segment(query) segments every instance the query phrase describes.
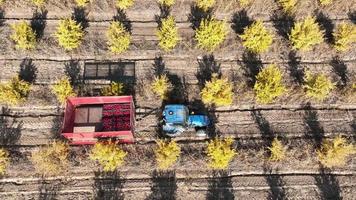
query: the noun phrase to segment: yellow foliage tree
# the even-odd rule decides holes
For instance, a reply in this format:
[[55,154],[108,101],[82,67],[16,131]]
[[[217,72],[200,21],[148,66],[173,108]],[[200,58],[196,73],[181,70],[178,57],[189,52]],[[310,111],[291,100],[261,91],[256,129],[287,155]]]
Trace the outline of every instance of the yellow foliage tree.
[[155,150],[156,161],[159,169],[164,170],[165,170],[169,168],[176,163],[178,158],[179,158],[181,149],[180,148],[178,144],[174,141],[170,141],[170,142],[162,140],[158,140],[157,143],[157,147]]
[[157,0],[159,4],[164,5],[170,7],[174,5],[175,4],[175,0]]
[[4,149],[0,148],[0,175],[4,175],[6,171],[6,169],[9,164],[9,157],[8,152]]
[[284,12],[288,14],[291,14],[295,12],[296,8],[297,0],[278,0],[278,2],[281,6]]
[[177,44],[179,40],[178,28],[176,26],[175,20],[173,16],[169,16],[166,18],[161,20],[161,27],[159,27],[156,33],[159,39],[159,45],[163,50],[168,51],[172,50]]
[[212,52],[224,41],[228,33],[228,30],[225,21],[221,21],[214,19],[203,19],[200,24],[195,34],[195,40],[196,38],[198,45],[197,43],[198,48],[199,48]]
[[76,5],[79,7],[84,7],[91,1],[89,0],[75,0]]
[[60,21],[59,25],[55,34],[56,39],[57,38],[59,45],[65,49],[66,50],[70,51],[74,49],[79,47],[84,36],[84,31],[82,30],[82,26],[71,19],[65,19]]
[[151,85],[151,88],[154,93],[159,96],[162,100],[167,98],[167,96],[168,92],[172,89],[172,85],[169,81],[166,75],[162,75],[160,76],[156,76],[154,79],[154,80]]
[[70,80],[67,78],[63,78],[58,81],[57,82],[57,83],[52,86],[52,93],[56,95],[58,101],[63,104],[64,103],[65,103],[68,97],[72,97],[76,96],[76,95],[70,83]]
[[247,48],[250,51],[256,53],[261,53],[267,51],[268,49],[271,45],[273,41],[273,37],[271,33],[265,28],[262,21],[258,20],[244,30],[244,33],[240,36],[243,41],[243,46]]
[[18,49],[23,49],[25,50],[34,49],[36,44],[36,35],[35,33],[29,24],[24,21],[19,22],[21,23],[16,24],[12,24],[11,27],[13,30],[13,34],[9,37],[16,43],[15,47]]
[[328,95],[334,87],[335,84],[331,82],[332,81],[328,79],[326,75],[322,74],[311,75],[313,74],[309,72],[307,72],[305,76],[305,83],[303,87],[304,87],[306,91],[306,95],[309,97],[311,97],[319,101],[323,101]]
[[2,84],[0,82],[0,103],[3,103],[13,105],[20,103],[25,100],[29,93],[31,89],[31,85],[28,83],[24,81],[20,80],[18,76],[15,76],[17,77],[12,78],[10,82]]
[[39,151],[35,152],[32,153],[32,155],[31,159],[34,165],[37,172],[45,176],[53,176],[62,174],[67,168],[68,170],[69,163],[68,158],[69,152],[69,148],[67,144],[62,142],[58,142],[54,141],[51,145],[45,147],[41,147]]
[[303,21],[295,23],[293,29],[292,27],[291,33],[289,36],[289,38],[292,44],[294,50],[295,49],[305,51],[311,50],[311,48],[315,45],[322,43],[324,41],[323,36],[324,38],[324,32],[322,31],[317,23],[315,18],[309,16]]
[[101,94],[104,96],[119,96],[123,94],[124,92],[124,87],[123,83],[117,82],[112,82],[110,86],[105,87],[101,89]]
[[285,159],[286,155],[286,148],[282,143],[281,141],[276,138],[272,141],[272,143],[271,147],[268,147],[269,151],[270,151],[270,155],[269,160],[274,161],[281,161]]
[[346,162],[347,157],[356,153],[356,149],[354,145],[347,143],[346,139],[341,137],[340,135],[332,140],[324,140],[321,147],[317,152],[318,158],[322,165],[329,168],[333,167],[344,166]]
[[125,30],[124,25],[120,22],[115,21],[111,23],[107,33],[108,41],[107,43],[111,52],[113,53],[117,53],[118,54],[124,52],[129,48],[131,41],[131,36],[129,32]]
[[257,98],[257,101],[261,103],[270,103],[277,97],[278,97],[283,94],[286,90],[285,86],[283,84],[282,78],[282,74],[280,70],[276,65],[272,64],[271,64],[258,73],[256,77],[256,82],[254,86],[254,90],[256,94]]
[[0,0],[0,6],[5,3],[6,0]]
[[345,51],[349,49],[351,44],[356,42],[356,26],[352,24],[346,23],[341,23],[341,24],[337,26],[337,30],[333,33],[335,40],[335,44],[334,46],[337,51]]
[[215,2],[215,0],[196,0],[196,3],[197,7],[201,8],[202,10],[207,11],[214,6]]
[[37,7],[43,7],[44,5],[47,1],[48,0],[31,0],[33,4]]
[[215,138],[209,142],[207,148],[208,162],[208,166],[213,169],[216,170],[222,170],[227,169],[229,164],[237,153],[236,150],[232,149],[231,146],[233,143],[233,139],[231,138],[221,139]]
[[332,0],[319,0],[320,4],[323,5],[328,5],[332,3],[334,1]]
[[111,141],[107,141],[109,142],[97,142],[92,149],[90,154],[89,156],[91,160],[96,161],[102,166],[105,172],[109,172],[114,171],[124,163],[124,160],[127,154],[128,153],[124,151],[118,147],[116,142]]
[[229,82],[227,78],[218,78],[218,74],[213,74],[212,76],[212,80],[206,82],[205,86],[201,92],[201,95],[203,103],[209,105],[215,104],[217,106],[224,106],[232,104],[233,98],[233,90],[232,92],[233,87],[231,83]]
[[240,5],[241,7],[245,7],[251,4],[253,0],[239,0]]
[[127,9],[133,5],[134,4],[134,0],[116,0],[116,6],[118,9],[122,9],[123,10]]

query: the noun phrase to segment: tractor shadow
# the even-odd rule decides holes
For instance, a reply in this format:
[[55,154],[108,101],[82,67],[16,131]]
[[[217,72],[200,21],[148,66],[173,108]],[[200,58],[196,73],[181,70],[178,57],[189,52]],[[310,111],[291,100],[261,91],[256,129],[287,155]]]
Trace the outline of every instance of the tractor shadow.
[[94,199],[97,200],[114,200],[112,199],[119,200],[123,200],[124,198],[124,194],[122,190],[124,188],[124,184],[125,182],[123,178],[118,171],[113,171],[115,172],[95,172],[94,185],[93,184],[94,190]]
[[202,59],[198,61],[199,66],[198,71],[196,75],[200,89],[203,89],[207,81],[211,81],[213,74],[217,74],[219,79],[222,75],[221,68],[221,64],[216,62],[214,55],[210,54],[212,55],[204,55]]
[[213,10],[212,8],[205,11],[197,6],[198,5],[192,5],[191,7],[191,11],[189,15],[188,16],[188,20],[191,24],[192,29],[195,30],[199,28],[200,24],[203,19],[211,19],[213,14]]
[[27,58],[23,60],[20,65],[19,78],[19,79],[27,82],[33,84],[35,81],[37,77],[37,74],[38,70],[36,66],[33,63],[32,59],[28,58]]
[[256,81],[256,75],[261,71],[262,67],[262,62],[258,55],[254,53],[247,51],[246,50],[243,54],[242,60],[243,66],[243,70],[244,70],[243,74],[247,79],[247,84],[249,87],[253,87]]
[[342,199],[340,186],[338,181],[335,176],[331,172],[331,170],[324,168],[321,166],[319,170],[320,174],[316,175],[314,175],[314,179],[318,188],[320,192],[321,199],[325,199],[340,200]]
[[61,189],[61,183],[57,181],[47,181],[43,179],[40,182],[40,187],[38,188],[39,192],[39,195],[38,199],[41,200],[54,200],[58,199],[58,193]]
[[315,14],[317,23],[320,25],[321,29],[325,31],[324,36],[325,40],[330,44],[334,44],[334,39],[333,32],[334,26],[335,26],[330,18],[321,11],[316,11]]
[[161,23],[163,19],[165,19],[170,15],[171,9],[170,7],[165,5],[159,4],[160,13],[159,15],[155,15],[155,20],[158,25],[158,28],[160,28],[162,23]]
[[304,81],[305,72],[303,67],[300,65],[301,61],[301,57],[297,57],[297,55],[295,51],[290,51],[288,55],[288,68],[290,72],[290,76],[294,79],[292,80],[299,85],[302,85]]
[[268,193],[268,199],[278,200],[287,199],[286,196],[286,192],[284,187],[285,183],[283,179],[278,173],[272,174],[272,170],[270,166],[267,166],[269,165],[265,163],[263,167],[263,169],[265,177],[267,183],[270,188],[270,190]]
[[117,21],[122,23],[128,33],[132,34],[132,23],[127,16],[124,10],[120,9],[117,9],[117,13],[116,14],[113,18],[114,21]]
[[39,40],[43,37],[45,28],[46,26],[46,22],[48,11],[46,10],[38,11],[37,9],[33,14],[33,16],[30,23],[32,28],[36,34],[36,39]]
[[334,56],[330,63],[330,64],[332,67],[334,73],[338,75],[340,79],[337,84],[337,86],[341,89],[348,85],[348,81],[349,83],[348,70],[346,64],[342,61],[340,60],[338,56]]
[[285,39],[287,40],[289,39],[289,35],[292,29],[295,22],[295,21],[294,17],[289,15],[282,11],[277,11],[276,13],[275,11],[271,17],[271,19],[273,23],[274,28],[278,31],[276,32]]
[[176,198],[176,194],[178,186],[177,185],[177,181],[175,171],[160,171],[154,170],[152,174],[152,179],[151,194],[145,199],[148,200],[155,200],[159,199],[166,200],[175,200]]
[[307,103],[304,107],[304,114],[305,132],[306,136],[312,138],[314,144],[314,148],[319,149],[322,143],[322,142],[325,132],[322,126],[318,120],[318,112],[311,107],[310,103]]
[[261,113],[261,111],[257,111],[255,110],[251,112],[252,117],[254,120],[260,132],[262,139],[264,142],[264,146],[267,147],[271,146],[273,140],[275,136],[275,134],[271,127],[269,122],[266,119]]
[[23,126],[23,122],[22,121],[18,121],[15,119],[10,122],[7,118],[7,117],[10,113],[10,110],[7,108],[3,107],[2,110],[0,117],[0,145],[6,145],[4,146],[10,145],[14,145],[18,142],[21,137],[21,131]]
[[238,12],[234,13],[232,18],[231,20],[232,24],[231,27],[234,31],[235,33],[239,35],[243,34],[245,28],[249,26],[253,23],[253,20],[248,17],[246,10],[243,9]]
[[230,175],[227,171],[213,171],[212,178],[208,178],[208,190],[206,198],[208,200],[234,200],[235,198],[233,188],[232,179]]
[[81,7],[75,7],[73,11],[72,18],[75,21],[79,24],[81,25],[82,29],[83,30],[84,30],[89,27],[89,20],[87,19],[88,15],[88,12],[86,12],[85,8]]

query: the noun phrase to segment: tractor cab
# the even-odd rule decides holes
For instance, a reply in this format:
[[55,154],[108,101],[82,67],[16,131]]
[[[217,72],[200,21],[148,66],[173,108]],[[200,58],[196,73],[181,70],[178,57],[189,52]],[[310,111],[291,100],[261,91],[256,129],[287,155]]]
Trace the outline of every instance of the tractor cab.
[[172,104],[174,105],[166,105],[164,109],[162,114],[163,116],[163,132],[168,136],[173,137],[181,135],[184,132],[191,128],[194,128],[196,132],[196,135],[199,136],[203,137],[207,135],[206,132],[207,127],[209,126],[210,122],[209,118],[205,115],[196,115],[192,114],[192,115],[189,114],[189,110],[186,106],[177,104]]

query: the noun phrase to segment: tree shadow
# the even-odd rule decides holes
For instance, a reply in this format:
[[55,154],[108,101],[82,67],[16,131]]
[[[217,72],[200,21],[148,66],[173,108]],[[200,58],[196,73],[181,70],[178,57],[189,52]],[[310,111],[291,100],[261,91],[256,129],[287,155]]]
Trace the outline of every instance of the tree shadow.
[[328,43],[333,44],[334,44],[334,38],[333,33],[334,25],[331,19],[327,16],[321,11],[316,11],[315,16],[316,14],[316,20],[319,25],[320,25],[321,29],[323,29],[325,31],[324,36],[325,39]]
[[342,199],[340,185],[339,187],[339,183],[335,176],[331,172],[331,170],[324,168],[321,166],[319,170],[320,174],[316,175],[314,175],[314,179],[318,188],[320,192],[321,199],[340,200]]
[[2,110],[0,117],[0,145],[13,145],[17,143],[21,136],[21,132],[23,125],[22,121],[19,122],[14,118],[11,123],[7,118],[8,115],[9,117],[10,110],[7,108],[3,107]]
[[249,18],[245,9],[243,9],[233,14],[233,16],[231,20],[232,24],[231,27],[237,35],[238,34],[242,34],[244,31],[244,29],[253,23],[253,20]]
[[23,60],[20,65],[20,69],[19,76],[20,80],[22,80],[32,84],[33,83],[34,83],[37,77],[37,72],[38,72],[37,68],[33,63],[31,58],[27,58]]
[[160,171],[154,170],[152,174],[152,179],[151,194],[145,199],[150,200],[155,200],[159,199],[166,200],[175,200],[176,198],[177,187],[177,183],[175,171],[170,170],[168,171]]
[[313,110],[313,109],[310,104],[311,103],[307,103],[304,108],[304,121],[306,128],[306,136],[310,137],[313,139],[314,145],[315,148],[318,149],[320,148],[322,141],[323,138],[325,133],[323,128],[318,120],[318,114],[316,110]]
[[38,190],[39,190],[39,200],[54,200],[58,199],[58,193],[61,189],[61,183],[55,182],[54,181],[50,182],[43,179],[40,182],[40,186]]
[[197,6],[198,5],[192,5],[191,7],[191,11],[189,15],[188,14],[188,19],[191,24],[192,29],[195,30],[199,27],[202,20],[205,19],[211,19],[212,17],[213,12],[212,8],[205,11]]
[[338,56],[334,56],[330,63],[331,67],[332,65],[333,71],[333,72],[339,76],[340,78],[338,85],[340,88],[344,88],[347,84],[349,82],[348,71],[346,64],[342,61],[340,60]]
[[256,75],[261,71],[262,67],[262,62],[257,54],[247,51],[246,50],[243,54],[242,61],[244,66],[243,67],[244,73],[243,73],[244,75],[247,79],[247,84],[249,87],[253,87],[256,81]]
[[42,10],[40,11],[36,10],[33,14],[33,16],[31,20],[31,27],[34,31],[36,34],[36,39],[39,40],[43,37],[45,28],[46,26],[46,20],[48,12],[47,10]]
[[282,177],[277,173],[276,174],[272,174],[272,170],[271,167],[266,164],[264,164],[263,169],[266,181],[270,188],[270,190],[268,194],[268,198],[266,199],[277,200],[281,200],[286,199],[286,192],[283,186],[285,185],[285,182],[284,182]]
[[118,171],[110,172],[105,172],[97,171],[99,172],[94,172],[95,174],[94,183],[93,188],[94,186],[94,199],[97,200],[123,200],[124,198],[124,194],[122,190],[124,187],[125,180],[122,177]]
[[81,24],[82,30],[84,30],[89,27],[89,22],[87,18],[88,14],[85,9],[84,7],[75,7],[72,15],[72,19],[78,23]]
[[208,190],[206,199],[209,200],[231,200],[235,199],[234,193],[233,190],[232,179],[230,175],[227,171],[213,171],[213,177],[208,179]]
[[276,12],[274,12],[271,18],[273,25],[277,31],[277,33],[283,37],[283,38],[288,40],[289,39],[289,35],[294,25],[295,21],[294,17],[289,15],[284,12],[280,11]]
[[165,68],[165,64],[162,57],[160,56],[156,57],[155,57],[152,70],[153,70],[155,76],[160,76],[164,74],[167,74],[167,72]]
[[5,12],[3,8],[0,8],[0,26],[3,26],[5,21],[5,20],[4,17],[5,19],[4,15],[5,17]]
[[124,10],[120,9],[117,9],[117,13],[116,14],[113,18],[114,21],[117,21],[122,23],[127,32],[130,32],[128,33],[132,34],[132,24],[130,20],[128,18]]
[[158,28],[160,28],[162,23],[161,24],[162,19],[164,19],[168,17],[170,15],[171,9],[170,7],[162,4],[159,4],[160,14],[161,15],[155,15],[155,20],[158,25]]
[[198,80],[198,83],[201,89],[202,89],[207,81],[211,81],[212,77],[212,76],[214,73],[218,75],[218,79],[219,78],[222,76],[221,69],[221,64],[216,62],[214,55],[210,54],[212,55],[204,55],[202,59],[200,60],[198,60],[199,67],[196,76]]
[[70,61],[65,63],[65,74],[69,77],[71,84],[71,85],[76,86],[82,82],[81,72],[80,63],[79,65],[79,60],[70,60]]
[[348,13],[349,18],[352,22],[352,23],[356,24],[356,11],[352,11]]
[[305,72],[303,67],[300,66],[301,61],[301,57],[297,57],[297,55],[295,51],[291,51],[288,55],[288,63],[290,74],[294,81],[295,82],[300,85],[302,85],[304,81]]
[[[51,130],[53,140],[54,139],[62,139],[61,133],[63,118],[63,116],[61,115],[54,117],[52,121],[52,125]],[[57,112],[59,112],[58,110]]]
[[261,113],[261,111],[252,110],[254,111],[251,112],[252,117],[257,125],[258,128],[260,132],[262,138],[264,142],[266,147],[270,147],[275,136],[275,134],[271,127],[269,122],[266,119]]

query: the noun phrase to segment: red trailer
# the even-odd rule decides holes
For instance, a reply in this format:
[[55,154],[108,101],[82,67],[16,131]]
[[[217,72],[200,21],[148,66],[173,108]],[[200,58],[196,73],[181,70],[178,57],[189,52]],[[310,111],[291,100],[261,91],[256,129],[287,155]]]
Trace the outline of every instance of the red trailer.
[[135,110],[132,96],[114,96],[112,97],[74,97],[67,100],[66,104],[63,127],[62,128],[62,135],[69,140],[71,144],[94,144],[99,138],[114,138],[123,143],[134,143],[134,132]]

